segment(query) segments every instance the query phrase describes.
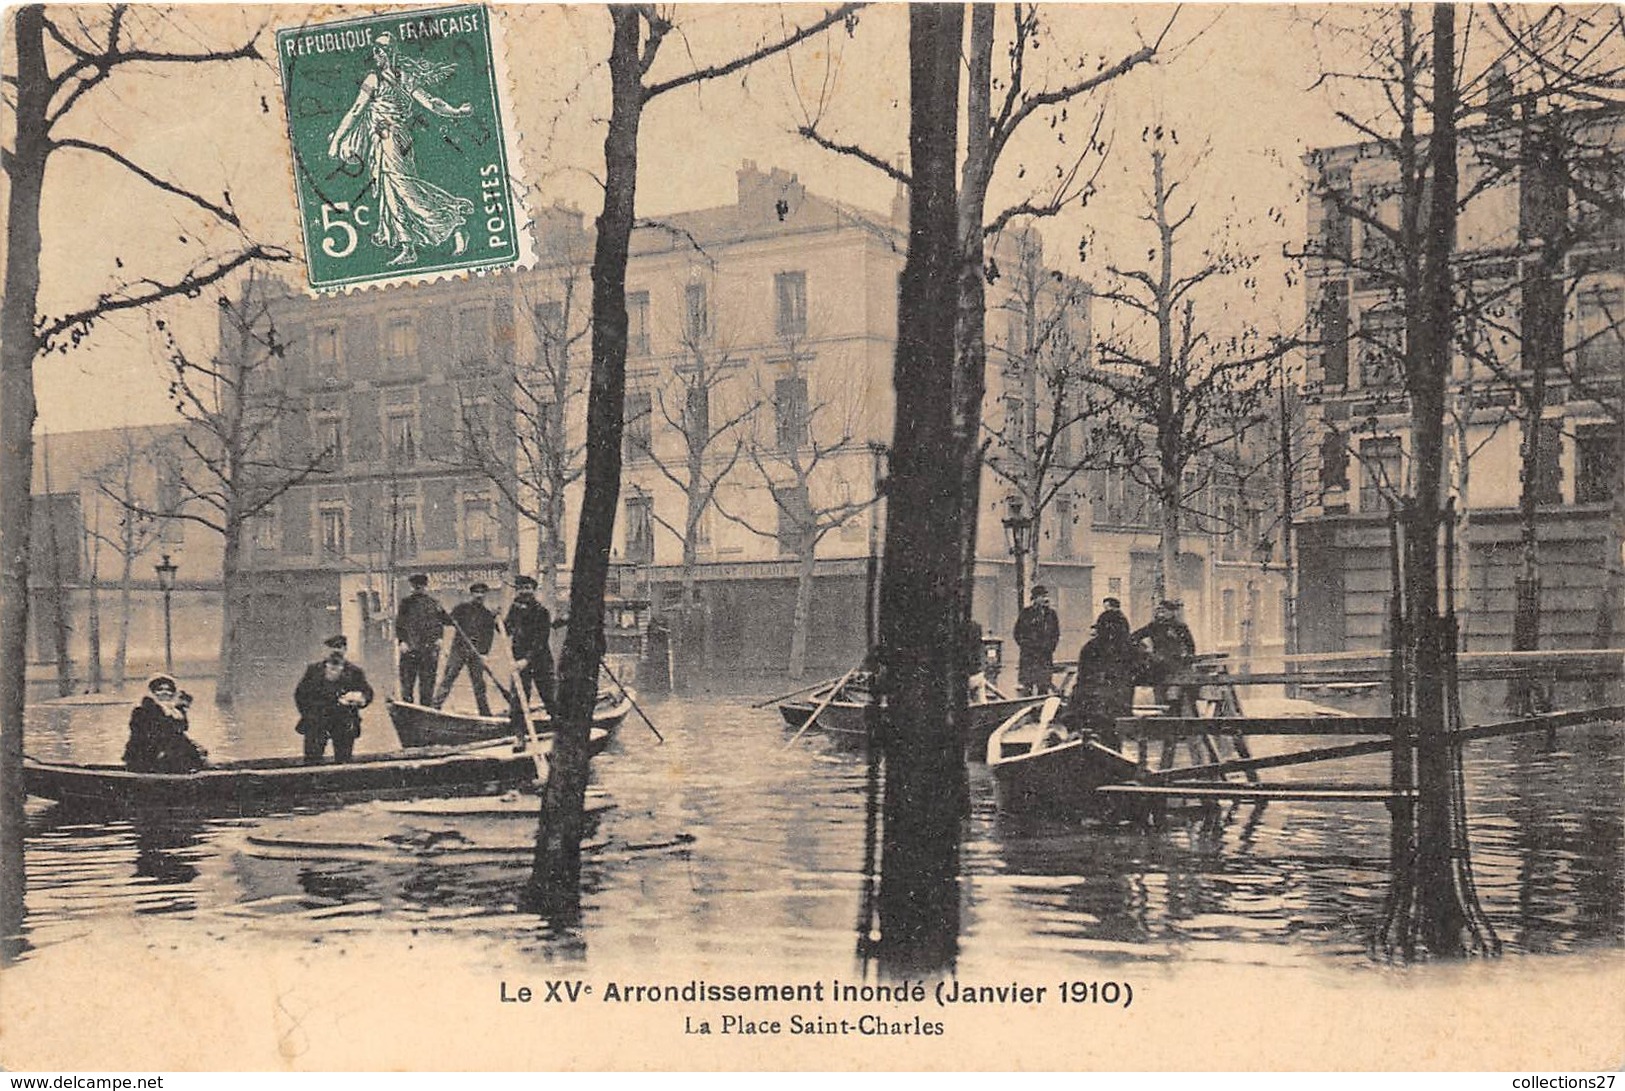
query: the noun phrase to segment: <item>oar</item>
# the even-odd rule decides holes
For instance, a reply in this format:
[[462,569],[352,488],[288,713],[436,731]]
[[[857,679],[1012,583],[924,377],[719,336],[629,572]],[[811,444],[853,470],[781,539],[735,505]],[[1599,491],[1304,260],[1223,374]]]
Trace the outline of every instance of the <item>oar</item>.
[[[510,683],[513,687],[512,694],[508,696],[510,707],[517,707],[520,712],[526,738],[535,764],[538,780],[545,784],[550,774],[547,762],[541,752],[540,743],[527,703],[519,698],[524,694],[517,666],[510,662]],[[499,620],[497,630],[503,637],[508,638],[504,627]],[[500,686],[494,674],[492,680],[494,685]]]
[[[452,619],[451,624],[467,647],[468,651],[474,658],[476,666],[488,676],[498,691],[511,705],[515,700],[514,695],[503,687],[497,675],[489,669],[485,659],[467,636],[456,621]],[[502,627],[499,620],[497,627],[500,631]]]
[[819,716],[829,705],[851,677],[860,669],[857,665],[846,672],[822,698],[809,717],[785,745],[785,749],[794,744],[805,732],[811,728]]
[[606,662],[600,659],[600,668],[619,689],[623,698],[627,700],[653,733],[659,742],[663,744],[664,738],[628,690],[620,681]]
[[753,703],[749,708],[758,709],[788,698],[810,692],[830,683],[836,679],[825,679],[798,689]]

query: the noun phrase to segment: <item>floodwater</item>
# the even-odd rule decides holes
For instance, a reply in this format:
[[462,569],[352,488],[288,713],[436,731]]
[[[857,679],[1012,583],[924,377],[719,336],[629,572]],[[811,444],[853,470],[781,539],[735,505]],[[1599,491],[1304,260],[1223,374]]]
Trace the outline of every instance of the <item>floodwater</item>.
[[[598,826],[588,850],[581,922],[558,930],[518,907],[536,824],[533,796],[432,803],[373,800],[231,819],[175,815],[95,822],[30,799],[24,961],[75,943],[102,923],[164,919],[168,932],[342,942],[345,935],[427,934],[516,957],[572,966],[747,957],[769,967],[851,965],[863,888],[867,761],[811,733],[793,744],[773,708],[754,709],[748,696],[647,701],[664,745],[634,715],[594,766],[589,799]],[[973,812],[965,825],[959,970],[1002,974],[1084,960],[1367,967],[1380,963],[1368,948],[1388,891],[1388,817],[1381,805],[1278,802],[1175,815],[1155,829],[1008,817],[997,813],[985,766],[971,766]],[[1508,953],[1538,954],[1617,949],[1625,939],[1621,789],[1625,752],[1617,723],[1471,743],[1464,755],[1474,871],[1481,903]],[[117,761],[129,706],[31,709],[26,748],[37,757]],[[279,697],[222,717],[205,698],[195,708],[193,735],[217,757],[295,753],[292,704]],[[1386,756],[1295,773],[1301,779],[1385,780]],[[390,750],[396,743],[383,708],[370,709],[358,752]]]

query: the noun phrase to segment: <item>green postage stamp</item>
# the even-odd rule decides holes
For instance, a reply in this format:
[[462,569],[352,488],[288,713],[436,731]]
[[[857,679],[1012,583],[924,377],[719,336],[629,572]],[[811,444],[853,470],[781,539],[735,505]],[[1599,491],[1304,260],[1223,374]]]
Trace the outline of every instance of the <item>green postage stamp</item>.
[[522,242],[516,218],[489,11],[481,5],[403,11],[278,30],[277,43],[310,286],[315,290],[415,279],[442,272],[508,266],[519,262]]

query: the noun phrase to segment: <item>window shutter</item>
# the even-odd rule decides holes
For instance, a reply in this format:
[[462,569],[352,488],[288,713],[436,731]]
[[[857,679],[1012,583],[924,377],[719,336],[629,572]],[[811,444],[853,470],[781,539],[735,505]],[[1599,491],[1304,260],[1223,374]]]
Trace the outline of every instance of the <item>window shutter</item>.
[[421,544],[425,550],[448,550],[456,548],[457,540],[456,482],[448,479],[427,480],[422,484],[421,531]]
[[445,385],[426,385],[419,390],[420,418],[420,444],[425,458],[432,461],[448,461],[453,452],[453,440],[459,429],[458,403],[453,389]]
[[370,315],[358,315],[348,321],[343,335],[344,373],[351,378],[369,379],[377,376],[380,372],[381,345],[377,317]]
[[352,391],[347,400],[347,455],[352,461],[365,462],[376,461],[380,456],[379,392],[374,389]]

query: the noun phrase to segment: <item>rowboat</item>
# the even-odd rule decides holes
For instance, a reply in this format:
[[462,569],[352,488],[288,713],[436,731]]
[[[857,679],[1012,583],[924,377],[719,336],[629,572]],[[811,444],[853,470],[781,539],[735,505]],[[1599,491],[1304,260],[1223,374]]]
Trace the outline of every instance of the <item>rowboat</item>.
[[[304,764],[298,757],[223,761],[189,773],[135,773],[119,765],[87,765],[24,758],[24,783],[27,794],[95,809],[194,808],[229,814],[324,796],[402,792],[429,794],[466,787],[521,783],[536,778],[537,766],[531,752],[504,742],[424,749],[367,756],[345,763]],[[591,751],[598,754],[609,742],[609,732],[594,728]],[[542,741],[544,753],[550,749],[550,741]]]
[[[820,712],[814,726],[843,746],[858,748],[865,746],[868,738],[867,713],[872,697],[867,689],[848,685]],[[1039,704],[1041,697],[1008,698],[995,696],[988,700],[972,704],[967,708],[966,729],[966,756],[972,760],[980,761],[990,733],[1015,711]],[[778,707],[786,725],[799,730],[828,695],[829,688],[825,687],[803,698],[781,702]]]
[[1063,701],[1053,696],[1020,709],[992,731],[984,752],[1000,810],[1012,813],[1070,815],[1108,809],[1110,805],[1095,792],[1100,786],[1128,781],[1137,773],[1137,762],[1125,753],[1091,737],[1073,737],[1055,720]]
[[[403,747],[445,746],[516,737],[515,723],[511,715],[487,716],[388,699],[386,707]],[[600,693],[593,715],[593,726],[613,735],[632,708],[632,697],[627,694]],[[551,718],[541,706],[531,708],[532,723],[538,735],[550,737],[553,731]]]

